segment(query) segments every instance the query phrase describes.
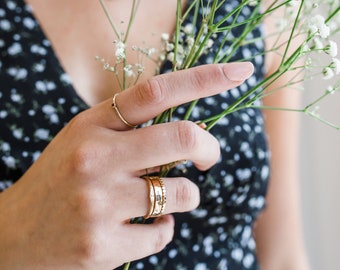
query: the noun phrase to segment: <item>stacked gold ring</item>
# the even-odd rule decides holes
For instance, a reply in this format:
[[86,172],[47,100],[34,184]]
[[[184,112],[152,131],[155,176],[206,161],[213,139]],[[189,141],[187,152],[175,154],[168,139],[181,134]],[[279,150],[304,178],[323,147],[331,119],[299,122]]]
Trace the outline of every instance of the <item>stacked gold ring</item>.
[[148,185],[149,189],[149,195],[150,207],[148,213],[143,217],[146,219],[153,217],[157,217],[162,215],[164,212],[166,204],[166,191],[165,186],[163,181],[160,177],[156,176],[147,176],[143,177],[146,181]]

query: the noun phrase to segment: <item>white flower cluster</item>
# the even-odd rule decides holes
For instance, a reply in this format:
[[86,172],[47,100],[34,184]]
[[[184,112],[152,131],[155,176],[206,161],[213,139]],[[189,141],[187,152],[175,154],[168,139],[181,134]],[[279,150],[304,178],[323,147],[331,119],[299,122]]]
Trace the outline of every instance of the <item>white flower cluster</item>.
[[[309,19],[308,26],[309,35],[312,37],[308,45],[305,46],[303,50],[307,52],[313,51],[326,53],[331,59],[327,64],[323,66],[322,71],[323,78],[327,80],[332,78],[336,75],[340,75],[340,61],[337,57],[338,53],[338,48],[337,43],[333,40],[331,40],[332,34],[336,32],[338,28],[336,20],[332,20],[330,24],[326,23],[326,19],[322,15],[318,14]],[[319,0],[320,3],[314,3],[312,8],[316,9],[322,4],[323,0]],[[307,61],[311,61],[310,59]]]
[[[135,84],[142,73],[145,69],[144,62],[144,58],[146,57],[154,61],[152,58],[153,54],[157,51],[153,48],[145,48],[134,45],[130,47],[127,46],[126,43],[121,40],[116,40],[113,42],[114,46],[114,57],[109,61],[105,60],[105,59],[98,56],[95,57],[95,60],[102,62],[104,70],[114,73],[116,77],[119,81],[122,88],[125,86],[124,88],[131,86],[132,83]],[[128,57],[127,55],[131,52],[136,53],[137,55],[138,62],[132,64],[128,63]],[[126,80],[133,79],[133,82],[129,82]]]
[[321,15],[318,14],[310,19],[309,25],[309,29],[312,35],[313,34],[319,35],[324,39],[328,37],[330,33],[330,29],[329,26],[327,26],[325,22],[325,18]]
[[[162,34],[162,41],[164,45],[162,59],[165,60],[165,59],[175,64],[177,69],[182,69],[188,56],[192,55],[192,53],[202,48],[201,54],[207,53],[210,48],[212,48],[214,41],[209,38],[205,40],[205,38],[207,31],[207,25],[203,25],[203,29],[206,28],[202,35],[199,39],[199,43],[196,39],[196,30],[194,24],[187,24],[182,26],[179,34],[179,38],[178,43],[175,49],[175,40],[170,40],[170,35],[166,34]],[[176,52],[176,58],[174,57]],[[203,47],[201,47],[203,43]]]

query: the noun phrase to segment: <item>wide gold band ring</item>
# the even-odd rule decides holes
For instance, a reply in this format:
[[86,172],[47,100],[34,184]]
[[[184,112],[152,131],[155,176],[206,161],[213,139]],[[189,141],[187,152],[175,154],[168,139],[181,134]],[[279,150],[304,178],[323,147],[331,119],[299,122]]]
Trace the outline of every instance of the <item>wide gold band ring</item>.
[[150,207],[148,213],[143,217],[146,219],[153,217],[157,217],[162,215],[164,212],[166,204],[166,191],[165,186],[163,181],[160,177],[156,176],[146,176],[142,178],[144,178],[148,185],[149,191],[149,197]]
[[116,101],[116,99],[119,93],[115,93],[117,94],[114,94],[112,101],[112,105],[111,105],[112,107],[116,112],[118,116],[123,123],[129,127],[134,128],[138,127],[136,126],[138,125],[134,125],[130,123],[123,117],[118,108]]

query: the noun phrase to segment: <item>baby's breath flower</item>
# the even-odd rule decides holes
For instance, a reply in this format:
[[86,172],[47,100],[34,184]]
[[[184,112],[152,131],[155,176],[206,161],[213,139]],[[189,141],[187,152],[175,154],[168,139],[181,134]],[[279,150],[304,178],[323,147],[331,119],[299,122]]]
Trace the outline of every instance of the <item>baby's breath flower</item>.
[[166,51],[168,51],[169,52],[174,50],[174,44],[170,43],[167,43],[166,46]]
[[334,21],[332,21],[334,20],[330,21],[328,25],[330,29],[331,32],[337,31],[339,28],[338,24]]
[[328,66],[324,68],[322,72],[323,78],[323,79],[327,80],[332,78],[334,76],[334,72],[333,69]]
[[186,24],[183,28],[183,32],[186,34],[192,34],[194,29],[194,28],[193,24]]
[[336,90],[333,86],[328,86],[326,90],[327,93],[330,94],[334,94]]
[[114,72],[115,72],[115,68],[112,66],[110,66],[107,70],[107,71]]
[[315,37],[313,40],[314,45],[314,49],[319,51],[319,52],[323,50],[324,49],[324,45],[322,41],[319,37]]
[[158,56],[160,57],[158,57],[160,62],[161,62],[165,61],[166,57],[167,56],[163,53]]
[[325,39],[330,35],[330,29],[327,25],[323,24],[324,25],[320,26],[319,31],[320,36]]
[[326,38],[328,37],[330,33],[330,29],[325,23],[325,19],[324,17],[320,15],[315,15],[317,16],[312,17],[309,23],[309,30],[310,30],[312,34],[319,34],[322,38]]
[[340,74],[340,60],[336,58],[333,58],[333,59],[329,66],[334,72],[336,75]]
[[319,15],[316,15],[310,19],[310,25],[312,26],[316,26],[317,28],[325,23],[325,19],[322,15],[318,14]]
[[148,48],[145,50],[145,54],[148,56],[150,56],[156,52],[156,49],[154,48]]
[[142,64],[136,63],[138,64],[135,64],[136,69],[138,74],[141,74],[144,70],[144,66]]
[[207,23],[203,23],[202,28],[203,26],[203,33],[206,34],[208,33],[209,28]]
[[300,3],[300,1],[298,0],[292,0],[288,2],[287,5],[291,7],[297,7]]
[[249,6],[257,6],[259,4],[259,0],[249,0],[248,3]]
[[124,71],[127,77],[131,77],[134,76],[134,71],[133,73],[132,65],[127,65],[124,67]]
[[305,66],[306,68],[310,68],[312,65],[313,61],[311,57],[308,57],[305,62]]
[[173,62],[174,58],[174,54],[175,53],[171,52],[167,54],[167,59],[168,61]]
[[306,43],[304,44],[303,45],[301,49],[301,52],[302,54],[309,53],[311,49],[310,48],[308,44]]
[[286,3],[287,9],[287,14],[289,17],[289,19],[291,19],[295,18],[297,14],[299,9],[298,6],[300,5],[300,1],[298,0],[290,0],[292,1],[288,1],[287,5]]
[[190,36],[188,36],[186,40],[188,46],[191,47],[193,46],[195,41],[194,37]]
[[126,58],[125,49],[125,44],[121,41],[115,41],[114,43],[116,48],[115,55],[118,60],[121,60]]
[[338,50],[337,49],[337,43],[333,41],[330,40],[329,42],[329,46],[328,44],[324,49],[324,51],[332,57],[336,57],[337,55]]
[[167,33],[162,33],[161,36],[161,40],[164,41],[168,41],[170,37],[171,36]]
[[205,47],[209,49],[210,48],[213,46],[214,42],[212,39],[208,39],[207,43],[206,43]]
[[177,52],[180,54],[184,54],[185,50],[183,46],[184,45],[179,44],[177,47]]

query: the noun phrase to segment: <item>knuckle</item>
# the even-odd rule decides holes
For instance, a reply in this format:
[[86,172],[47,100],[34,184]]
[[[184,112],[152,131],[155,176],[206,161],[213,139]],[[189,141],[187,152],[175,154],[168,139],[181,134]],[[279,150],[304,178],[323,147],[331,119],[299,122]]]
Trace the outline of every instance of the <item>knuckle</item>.
[[221,149],[219,141],[215,138],[214,139],[210,145],[211,145],[212,149],[216,150],[214,152],[213,150],[212,160],[215,162],[213,163],[217,162],[220,157],[221,151]]
[[188,121],[179,121],[181,122],[177,122],[177,131],[176,129],[179,146],[178,150],[182,152],[191,152],[195,150],[197,146],[198,140],[198,130],[197,125],[192,122]]
[[101,208],[100,204],[96,202],[91,191],[78,196],[78,204],[76,207],[79,213],[75,214],[75,218],[79,218],[79,225],[77,229],[76,235],[77,247],[75,252],[77,257],[84,265],[92,263],[97,263],[102,261],[103,252],[102,247],[102,243],[105,242],[105,230],[103,227],[101,222],[102,218],[101,210],[97,208]]
[[193,69],[193,73],[191,77],[191,83],[195,89],[201,89],[206,83],[209,78],[207,77],[207,73],[202,71],[202,70],[198,68],[199,69]]
[[199,91],[200,89],[204,90],[209,83],[210,82],[220,81],[221,75],[222,75],[221,71],[217,66],[213,65],[209,68],[209,72],[208,73],[206,69],[201,68],[197,68],[193,69],[193,73],[192,74],[190,83],[194,86],[193,87]]
[[[102,191],[96,190],[94,188],[85,186],[75,188],[72,197],[69,201],[69,208],[73,215],[75,220],[76,220],[85,227],[89,227],[89,231],[85,231],[85,233],[91,233],[96,226],[98,225],[98,221],[102,219],[105,214],[107,206],[106,200],[103,200],[104,195]],[[82,226],[79,228],[82,233]]]
[[86,266],[95,265],[102,261],[101,254],[100,243],[98,243],[98,234],[99,233],[91,231],[93,232],[88,232],[80,237],[78,240],[77,250],[76,254],[77,260],[82,266]]
[[177,206],[185,211],[197,207],[197,206],[199,202],[199,196],[197,196],[198,192],[198,188],[190,182],[188,181],[181,181],[181,185],[177,185],[175,198]]
[[141,105],[150,104],[158,104],[163,101],[165,97],[166,87],[166,82],[159,77],[153,77],[147,80],[138,87],[136,93],[137,97],[137,101],[139,101]]
[[91,142],[83,142],[76,146],[71,155],[70,162],[69,160],[69,165],[74,173],[84,176],[88,176],[92,175],[93,171],[93,164],[96,159],[97,155],[96,151]]
[[169,241],[164,233],[161,229],[162,228],[158,228],[158,229],[155,235],[158,236],[154,238],[155,240],[153,250],[154,253],[157,253],[163,250]]
[[81,129],[87,126],[88,126],[88,117],[86,111],[82,111],[84,112],[81,112],[71,119],[68,125],[68,127],[72,129],[77,130]]
[[[68,168],[70,172],[78,176],[81,175],[86,175],[90,173],[94,162],[98,156],[98,142],[89,136],[87,135],[89,130],[89,125],[86,113],[81,113],[73,118],[70,122],[66,127],[64,136],[69,142],[67,149],[67,155],[63,161],[64,168]],[[85,132],[78,132],[83,131]],[[87,132],[84,131],[87,130]]]

